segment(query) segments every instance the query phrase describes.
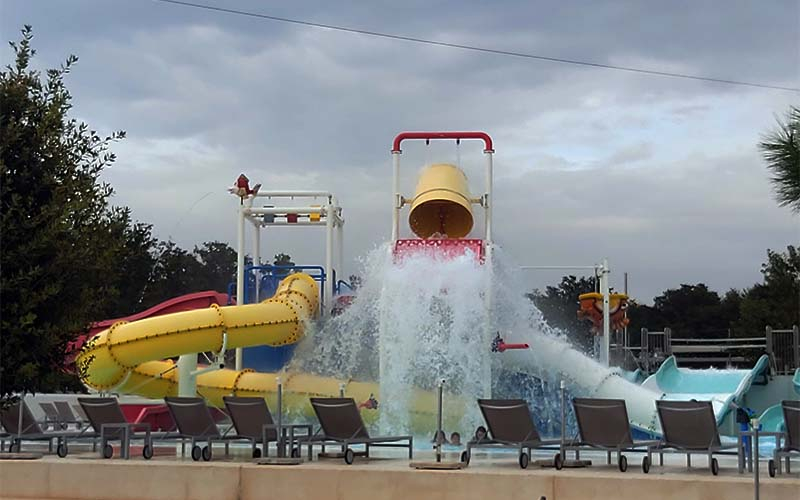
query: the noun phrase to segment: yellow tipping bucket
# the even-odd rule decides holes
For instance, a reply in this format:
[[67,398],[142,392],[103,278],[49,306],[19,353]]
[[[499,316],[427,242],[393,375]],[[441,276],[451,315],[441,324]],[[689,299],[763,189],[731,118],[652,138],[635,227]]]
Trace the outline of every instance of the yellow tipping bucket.
[[451,164],[434,164],[424,169],[419,178],[409,216],[409,224],[413,233],[422,238],[428,238],[437,234],[449,238],[461,238],[467,236],[473,227],[473,217],[467,179],[463,171]]

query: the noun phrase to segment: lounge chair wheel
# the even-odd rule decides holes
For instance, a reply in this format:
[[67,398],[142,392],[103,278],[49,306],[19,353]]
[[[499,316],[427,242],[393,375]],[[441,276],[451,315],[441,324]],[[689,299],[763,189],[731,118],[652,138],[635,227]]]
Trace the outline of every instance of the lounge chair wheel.
[[719,471],[719,464],[717,459],[716,458],[712,458],[710,466],[711,471],[714,476],[718,475]]
[[144,459],[148,460],[152,458],[153,454],[153,449],[151,445],[145,444],[142,450],[142,455]]
[[470,461],[471,455],[468,451],[467,451],[466,450],[461,453],[460,460],[463,463],[468,465]]
[[554,466],[556,470],[561,470],[563,467],[563,459],[559,452],[554,457]]
[[210,461],[212,457],[212,450],[210,445],[205,447],[202,450],[202,459],[205,461]]
[[112,445],[106,443],[103,447],[102,451],[102,455],[104,459],[109,459],[113,457],[113,449]]
[[651,464],[651,461],[649,457],[645,456],[642,461],[642,470],[645,474],[649,473]]
[[521,452],[519,456],[519,464],[522,469],[526,469],[528,467],[529,461],[529,455],[525,452]]
[[625,455],[620,455],[619,459],[618,460],[618,466],[620,471],[622,472],[626,472],[628,466],[627,459]]
[[351,465],[354,461],[354,457],[355,457],[353,449],[347,448],[345,451],[344,455],[344,459],[346,464]]
[[67,456],[68,452],[68,450],[66,444],[62,443],[57,446],[57,453],[58,457],[63,458]]
[[192,447],[191,452],[191,456],[193,460],[194,461],[198,461],[200,460],[202,455],[202,451],[200,447],[196,445]]
[[257,458],[261,458],[262,454],[261,449],[257,447],[252,450],[252,458],[257,459]]
[[774,478],[776,475],[776,465],[774,460],[770,459],[768,462],[768,470],[769,476]]

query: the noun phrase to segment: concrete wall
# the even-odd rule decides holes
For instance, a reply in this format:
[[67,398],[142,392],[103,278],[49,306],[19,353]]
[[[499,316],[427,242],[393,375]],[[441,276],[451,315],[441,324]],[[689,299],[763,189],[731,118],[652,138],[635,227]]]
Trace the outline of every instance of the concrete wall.
[[[0,461],[0,499],[48,499],[181,500],[223,500],[275,498],[283,500],[304,499],[447,499],[515,499],[538,500],[543,496],[550,500],[585,500],[619,498],[642,500],[699,500],[704,499],[749,500],[753,498],[752,479],[727,470],[719,477],[710,476],[705,470],[689,473],[660,473],[655,470],[648,475],[632,470],[624,474],[599,468],[576,471],[536,469],[523,471],[513,466],[472,467],[464,471],[416,471],[406,468],[404,461],[378,460],[347,467],[337,462],[317,462],[300,466],[259,466],[246,463],[207,463],[78,459],[45,459],[32,461]],[[773,500],[797,500],[800,496],[800,481],[795,474],[793,478],[763,479],[761,498]]]

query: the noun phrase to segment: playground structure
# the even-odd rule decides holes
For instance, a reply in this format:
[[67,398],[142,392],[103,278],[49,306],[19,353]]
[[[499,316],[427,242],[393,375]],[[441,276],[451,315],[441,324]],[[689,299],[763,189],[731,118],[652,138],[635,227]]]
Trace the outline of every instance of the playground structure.
[[[306,373],[258,372],[247,367],[247,349],[284,349],[299,342],[309,321],[324,320],[330,315],[338,282],[335,271],[341,269],[343,219],[341,206],[331,193],[323,191],[265,191],[247,189],[235,192],[241,199],[238,217],[236,305],[195,310],[127,322],[117,322],[91,339],[76,360],[87,386],[103,392],[129,393],[157,399],[172,395],[201,396],[218,407],[224,395],[274,397],[279,378],[286,393],[283,402],[289,409],[305,406],[309,395],[337,395],[343,391],[361,402],[379,396],[386,375],[390,344],[378,345],[378,382],[343,380]],[[488,274],[492,272],[493,142],[484,132],[413,132],[398,134],[392,145],[393,183],[391,247],[395,260],[420,251],[446,258],[471,254]],[[531,374],[533,363],[537,371],[563,374],[573,389],[601,397],[626,398],[633,428],[657,436],[654,401],[661,398],[690,399],[700,392],[713,400],[718,424],[730,414],[731,404],[740,404],[755,380],[763,374],[763,361],[755,369],[729,374],[723,387],[697,390],[704,382],[698,377],[691,393],[677,390],[674,382],[682,372],[673,364],[645,386],[632,385],[618,370],[609,370],[611,330],[625,325],[618,315],[624,308],[624,296],[610,293],[608,261],[598,265],[578,267],[594,270],[600,279],[600,292],[585,298],[598,332],[602,324],[602,346],[598,351],[600,365],[590,363],[582,354],[549,337],[538,337],[532,342],[497,340],[497,332],[489,321],[474,332],[487,352],[477,353],[481,384],[478,393],[489,397],[497,355],[503,368]],[[399,191],[401,146],[405,140],[479,140],[484,142],[485,185],[480,196],[472,197],[466,176],[456,165],[432,164],[421,173],[414,196],[408,199]],[[263,265],[261,258],[261,229],[275,227],[321,226],[326,228],[325,266],[293,266],[289,270]],[[433,393],[415,389],[411,411],[416,415],[431,416],[435,409]],[[483,237],[472,239],[475,206],[484,210]],[[409,229],[419,238],[401,238],[400,219],[404,207],[409,206]],[[253,265],[245,265],[247,221],[255,230],[252,245]],[[491,278],[481,296],[486,311],[491,311],[496,300]],[[264,278],[282,278],[271,298],[262,301]],[[237,350],[234,370],[224,366],[225,353],[231,349]],[[197,353],[211,352],[209,367],[197,366]],[[257,206],[262,200],[278,200],[286,204]],[[292,207],[286,201],[295,199],[309,204]],[[380,323],[379,339],[388,325]],[[177,364],[163,359],[179,357]],[[457,399],[453,407],[463,406]],[[374,411],[367,418],[375,420]]]

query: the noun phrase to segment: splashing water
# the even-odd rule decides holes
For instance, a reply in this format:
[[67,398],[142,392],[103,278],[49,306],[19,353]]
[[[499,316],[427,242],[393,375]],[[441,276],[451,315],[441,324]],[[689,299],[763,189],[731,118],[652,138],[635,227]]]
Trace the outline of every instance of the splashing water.
[[[363,282],[352,305],[342,314],[321,324],[311,326],[308,339],[300,344],[290,368],[338,378],[379,381],[381,402],[380,431],[391,433],[432,433],[436,421],[432,418],[421,424],[413,421],[418,390],[434,391],[442,378],[446,381],[447,399],[457,399],[464,402],[451,430],[468,431],[482,422],[474,399],[480,397],[522,397],[535,403],[537,421],[543,433],[556,434],[560,424],[560,399],[558,395],[558,381],[566,379],[573,394],[597,395],[599,386],[607,387],[601,394],[621,396],[638,398],[652,408],[653,393],[615,376],[615,372],[572,348],[563,334],[546,325],[541,313],[525,295],[526,289],[516,268],[498,247],[493,249],[492,265],[480,264],[474,254],[445,258],[423,253],[407,256],[396,263],[386,243],[370,252],[362,264]],[[491,340],[498,331],[506,342],[530,344],[532,349],[497,353],[490,352]],[[436,408],[427,408],[429,416]]]

